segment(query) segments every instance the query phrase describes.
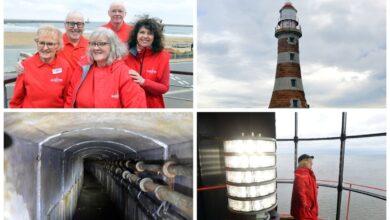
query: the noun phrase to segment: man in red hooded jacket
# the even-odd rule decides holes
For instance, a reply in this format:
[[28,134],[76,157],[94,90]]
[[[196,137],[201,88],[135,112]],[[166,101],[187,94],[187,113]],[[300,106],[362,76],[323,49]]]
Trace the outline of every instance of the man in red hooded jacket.
[[306,154],[302,154],[298,159],[299,166],[295,171],[295,176],[292,194],[290,214],[297,220],[318,220],[318,203],[317,201],[318,189],[315,176],[313,170],[312,172],[312,167],[314,156],[310,156]]

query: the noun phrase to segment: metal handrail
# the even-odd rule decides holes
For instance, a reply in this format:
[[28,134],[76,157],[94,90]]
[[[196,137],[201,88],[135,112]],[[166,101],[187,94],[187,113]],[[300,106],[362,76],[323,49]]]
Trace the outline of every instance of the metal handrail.
[[[386,201],[386,196],[378,194],[363,190],[355,189],[357,188],[352,188],[352,186],[357,186],[375,190],[387,192],[386,191],[385,189],[381,189],[376,187],[368,186],[357,184],[346,182],[342,183],[350,186],[348,187],[342,186],[343,190],[349,191],[365,195]],[[285,184],[293,184],[294,180],[290,179],[280,179],[276,181],[278,182],[276,183]],[[323,183],[317,183],[318,186],[330,188],[336,188],[337,190],[338,186],[336,185],[329,184]],[[338,181],[322,180],[317,180],[317,182],[327,182],[338,183]]]
[[[353,186],[357,186],[386,192],[386,190],[375,187],[362,185],[353,183],[345,182],[343,183],[349,185],[349,187],[344,187],[343,185],[343,190],[344,190],[361,194],[365,195],[386,201],[386,196],[381,195],[367,191],[354,188],[351,187]],[[226,184],[221,184],[223,185],[208,186],[202,187],[197,189],[197,191],[206,191],[218,189],[226,188]],[[278,179],[277,182],[279,184],[293,184],[295,180],[291,179]],[[318,186],[337,189],[339,187],[336,185],[328,184],[324,183],[317,183]],[[327,182],[338,183],[338,181],[324,180],[317,180],[317,182]]]
[[170,73],[173,74],[187,75],[191,75],[192,77],[193,73],[194,72],[187,71],[183,71],[171,70]]

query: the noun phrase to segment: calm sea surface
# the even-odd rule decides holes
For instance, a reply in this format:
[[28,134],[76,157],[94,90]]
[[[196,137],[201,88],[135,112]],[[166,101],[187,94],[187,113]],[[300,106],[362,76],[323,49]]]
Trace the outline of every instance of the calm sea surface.
[[[4,27],[4,31],[7,32],[35,32],[39,26],[44,23],[36,23],[16,22],[5,22]],[[187,37],[192,37],[193,31],[193,30],[192,26],[170,25],[166,25],[164,29],[164,34],[168,36]],[[105,23],[103,22],[91,22],[86,24],[85,29],[85,33],[90,33],[98,27],[99,27]],[[64,32],[64,24],[61,22],[50,23],[60,29]]]

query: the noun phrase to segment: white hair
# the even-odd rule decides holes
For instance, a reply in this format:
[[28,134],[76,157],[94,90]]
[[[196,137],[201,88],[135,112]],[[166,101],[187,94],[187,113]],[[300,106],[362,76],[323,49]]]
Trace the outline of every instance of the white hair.
[[110,5],[109,9],[110,11],[112,7],[115,6],[121,6],[123,7],[125,12],[126,12],[126,6],[124,1],[118,0],[113,1]]
[[66,17],[66,20],[68,20],[68,18],[74,16],[81,17],[83,20],[84,22],[84,17],[82,13],[78,11],[72,11],[68,13]]
[[50,24],[43,24],[41,25],[40,25],[36,33],[36,35],[34,39],[35,40],[37,41],[39,37],[39,36],[43,35],[49,35],[53,37],[57,37],[58,42],[57,42],[59,46],[58,46],[57,50],[61,50],[63,46],[62,34],[61,30]]

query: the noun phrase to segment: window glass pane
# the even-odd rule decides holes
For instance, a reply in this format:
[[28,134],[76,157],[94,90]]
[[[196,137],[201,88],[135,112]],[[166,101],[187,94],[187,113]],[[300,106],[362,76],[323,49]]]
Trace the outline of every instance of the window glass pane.
[[327,137],[331,137],[340,136],[341,132],[341,125],[342,111],[325,111],[317,110],[319,111],[305,112],[298,115],[298,136],[301,138],[310,138]]
[[276,118],[276,136],[278,139],[285,138],[283,139],[289,138],[293,138],[294,136],[295,121],[294,117],[295,113],[290,111],[288,112],[277,112],[275,116]]
[[386,111],[384,110],[356,110],[348,112],[347,117],[347,135],[356,135],[374,133],[379,133],[386,132]]

